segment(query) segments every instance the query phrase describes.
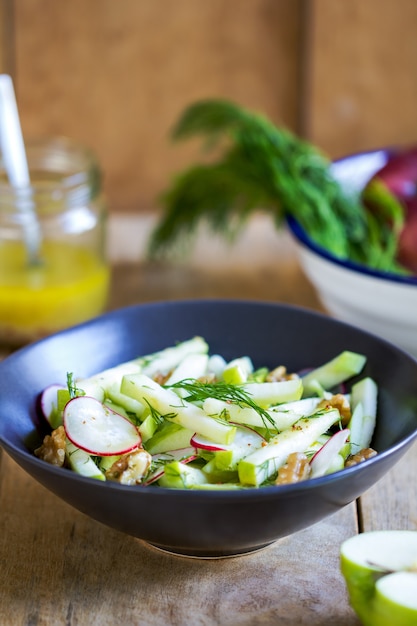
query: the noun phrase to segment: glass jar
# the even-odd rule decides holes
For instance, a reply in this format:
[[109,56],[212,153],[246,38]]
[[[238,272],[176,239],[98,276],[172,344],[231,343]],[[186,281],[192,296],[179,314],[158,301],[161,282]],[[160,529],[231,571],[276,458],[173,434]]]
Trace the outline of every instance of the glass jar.
[[106,205],[101,186],[100,172],[96,158],[89,150],[66,138],[53,138],[28,142],[26,148],[31,184],[28,188],[12,188],[8,181],[3,160],[0,154],[0,344],[18,346],[87,320],[103,312],[107,302],[110,274],[106,256]]

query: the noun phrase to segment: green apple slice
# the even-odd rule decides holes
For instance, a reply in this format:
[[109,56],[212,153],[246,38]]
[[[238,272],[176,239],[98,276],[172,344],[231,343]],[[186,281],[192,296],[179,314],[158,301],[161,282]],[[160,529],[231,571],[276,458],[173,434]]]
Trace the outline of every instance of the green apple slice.
[[405,571],[407,572],[398,572],[384,576],[376,582],[376,598],[378,601],[379,612],[384,616],[392,615],[391,624],[417,624],[417,572]]
[[303,386],[304,388],[303,397],[307,397],[311,395],[316,395],[317,389],[330,390],[355,375],[361,372],[366,362],[366,357],[361,354],[349,351],[344,351],[331,360],[311,371],[302,377]]
[[241,384],[247,382],[249,376],[254,370],[252,362],[248,357],[240,357],[229,362],[224,369],[222,373],[222,377],[225,382],[231,384]]
[[349,539],[341,545],[341,570],[346,582],[351,605],[365,626],[415,626],[417,622],[417,531],[378,531],[363,533]]

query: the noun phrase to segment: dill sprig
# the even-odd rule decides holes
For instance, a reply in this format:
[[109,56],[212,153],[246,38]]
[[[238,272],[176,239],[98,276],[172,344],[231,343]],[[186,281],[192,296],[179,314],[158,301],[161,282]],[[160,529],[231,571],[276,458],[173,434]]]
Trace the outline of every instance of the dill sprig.
[[69,395],[71,399],[75,398],[76,397],[85,395],[85,392],[81,389],[76,386],[76,382],[75,382],[73,373],[69,372],[67,374],[67,386]]
[[256,403],[248,392],[240,385],[226,383],[222,381],[210,382],[199,381],[194,379],[185,379],[166,386],[170,388],[184,390],[188,395],[182,399],[186,401],[196,403],[200,403],[209,398],[230,402],[237,405],[242,408],[249,407],[256,411],[261,417],[266,428],[268,423],[275,425],[273,420],[267,411]]
[[211,161],[195,165],[174,177],[171,184],[161,197],[163,211],[162,218],[151,236],[149,250],[151,256],[164,255],[193,236],[200,222],[205,220],[214,231],[233,239],[252,212],[262,210],[269,212],[277,227],[281,227],[288,217],[293,217],[316,243],[341,258],[349,258],[373,267],[400,270],[395,259],[399,229],[391,229],[392,215],[368,211],[358,194],[349,195],[331,175],[331,162],[313,145],[299,138],[285,128],[279,128],[265,117],[225,100],[204,100],[186,108],[175,127],[172,136],[174,140],[181,140],[200,135],[205,138],[209,154],[214,155]]
[[171,418],[175,417],[176,413],[172,413],[162,414],[145,398],[144,401],[148,407],[149,411],[149,412],[155,423],[159,426],[164,423],[165,420]]

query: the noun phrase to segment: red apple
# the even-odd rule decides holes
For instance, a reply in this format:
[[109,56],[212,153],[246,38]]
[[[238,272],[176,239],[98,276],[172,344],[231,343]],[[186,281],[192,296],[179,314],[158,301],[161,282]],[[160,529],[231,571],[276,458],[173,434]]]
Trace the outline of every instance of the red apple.
[[[388,189],[400,202],[404,210],[404,224],[400,232],[399,237],[398,253],[397,257],[399,262],[408,269],[417,275],[417,147],[411,147],[391,156],[385,166],[378,171],[370,181],[382,181]],[[373,206],[371,201],[371,208],[377,209],[377,206]]]
[[406,208],[406,219],[404,227],[401,232],[399,242],[399,246],[398,259],[404,266],[408,268],[417,275],[417,195],[404,201]]
[[386,164],[377,172],[376,176],[383,180],[392,193],[400,200],[405,200],[416,196],[417,190],[417,147],[413,147],[401,151],[391,156]]

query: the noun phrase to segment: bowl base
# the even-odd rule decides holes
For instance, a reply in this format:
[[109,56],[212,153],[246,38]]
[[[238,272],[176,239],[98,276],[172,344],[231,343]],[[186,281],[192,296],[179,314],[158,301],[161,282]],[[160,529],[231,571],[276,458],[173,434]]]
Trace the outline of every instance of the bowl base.
[[159,545],[148,542],[142,542],[152,549],[159,551],[172,556],[190,559],[207,560],[212,560],[227,559],[248,556],[266,549],[276,543],[276,540],[263,545],[252,548],[248,548],[243,550],[229,551],[199,551],[183,549],[179,548],[178,550],[171,548],[164,547]]

